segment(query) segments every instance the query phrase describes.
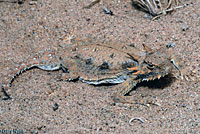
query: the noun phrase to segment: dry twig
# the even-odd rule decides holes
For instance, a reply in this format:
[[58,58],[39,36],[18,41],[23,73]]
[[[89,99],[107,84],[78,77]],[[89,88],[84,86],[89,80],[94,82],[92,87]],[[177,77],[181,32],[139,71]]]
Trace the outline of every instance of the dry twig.
[[140,9],[141,9],[146,12],[147,12],[153,16],[154,16],[153,20],[161,16],[165,15],[170,12],[180,8],[182,8],[186,6],[187,5],[183,4],[180,7],[179,4],[179,0],[132,0],[132,5],[139,8]]

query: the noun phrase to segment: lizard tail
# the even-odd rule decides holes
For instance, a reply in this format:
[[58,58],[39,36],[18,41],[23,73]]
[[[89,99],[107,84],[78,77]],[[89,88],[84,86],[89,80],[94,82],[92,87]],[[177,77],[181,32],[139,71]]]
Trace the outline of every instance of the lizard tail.
[[55,52],[51,51],[45,51],[45,52],[34,56],[27,59],[15,66],[15,68],[11,69],[8,74],[4,76],[4,81],[2,83],[2,90],[7,97],[6,99],[11,99],[11,87],[12,83],[16,77],[23,73],[24,72],[35,67],[37,67],[43,70],[50,71],[52,71],[60,69],[61,65],[60,66],[60,61],[55,54]]

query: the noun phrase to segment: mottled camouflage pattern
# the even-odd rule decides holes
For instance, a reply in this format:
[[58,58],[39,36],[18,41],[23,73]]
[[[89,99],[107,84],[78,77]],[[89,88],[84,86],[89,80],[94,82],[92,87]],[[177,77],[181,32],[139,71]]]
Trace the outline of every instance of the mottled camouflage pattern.
[[174,58],[170,52],[170,48],[164,47],[157,50],[153,51],[149,48],[145,46],[145,50],[142,51],[126,45],[114,43],[107,43],[89,42],[85,43],[76,43],[63,48],[60,50],[49,50],[28,59],[21,63],[11,70],[9,72],[2,84],[2,88],[4,93],[10,98],[11,96],[11,85],[14,78],[23,72],[34,67],[37,67],[42,70],[50,71],[63,70],[63,72],[59,79],[68,81],[75,80],[80,80],[83,82],[94,85],[107,84],[121,84],[119,90],[115,96],[115,101],[126,101],[124,95],[128,93],[136,84],[142,81],[146,81],[151,80],[158,79],[178,69],[179,71],[179,64]]

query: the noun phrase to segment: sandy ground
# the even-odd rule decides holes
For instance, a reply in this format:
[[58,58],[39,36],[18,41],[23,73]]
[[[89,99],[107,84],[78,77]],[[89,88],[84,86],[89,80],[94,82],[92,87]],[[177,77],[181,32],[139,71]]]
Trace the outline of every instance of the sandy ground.
[[[137,89],[132,91],[130,95],[139,100],[156,99],[160,105],[151,105],[148,107],[141,105],[120,104],[114,105],[111,97],[118,86],[106,86],[96,87],[79,82],[50,82],[57,72],[46,72],[38,69],[34,69],[24,73],[13,82],[12,89],[13,100],[2,100],[4,95],[1,92],[0,109],[0,134],[8,132],[39,134],[46,133],[50,134],[57,133],[75,134],[92,133],[106,133],[110,134],[119,133],[142,133],[146,134],[150,133],[193,134],[200,134],[200,82],[196,81],[196,77],[188,77],[189,80],[170,80],[171,82],[165,86],[149,86],[147,82],[137,86]],[[21,4],[5,2],[0,2],[0,82],[4,79],[1,77],[8,72],[9,68],[13,68],[18,63],[30,56],[43,51],[48,48],[55,48],[66,44],[65,36],[70,33],[79,38],[96,38],[101,41],[110,40],[120,40],[126,42],[127,45],[133,44],[138,48],[142,48],[143,43],[154,49],[159,48],[171,42],[175,44],[175,48],[176,54],[183,58],[187,67],[187,74],[195,71],[197,75],[200,75],[200,0],[186,0],[182,2],[189,3],[189,6],[162,17],[158,20],[152,21],[148,18],[148,14],[137,10],[132,7],[130,0],[116,0],[102,1],[90,9],[81,8],[93,0],[48,0],[28,1],[28,0]],[[102,11],[102,7],[106,7],[113,11],[114,16],[107,15]],[[139,118],[135,120],[129,123],[132,118]],[[155,84],[160,81],[154,81]],[[161,80],[165,81],[166,78]]]

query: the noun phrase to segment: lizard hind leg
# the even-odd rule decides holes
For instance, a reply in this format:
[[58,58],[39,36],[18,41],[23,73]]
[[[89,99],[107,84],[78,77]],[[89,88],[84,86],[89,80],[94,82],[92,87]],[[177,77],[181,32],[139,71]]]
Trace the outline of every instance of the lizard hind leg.
[[80,76],[74,73],[68,72],[66,73],[62,73],[59,77],[58,79],[64,81],[70,81],[77,80],[79,77]]
[[68,57],[64,57],[66,58],[62,60],[61,64],[61,68],[63,71],[63,73],[59,76],[58,80],[67,81],[72,81],[78,79],[80,75],[78,74],[80,74],[77,63],[76,64],[76,60],[73,60],[75,59]]
[[157,102],[157,99],[156,101],[151,99],[145,100],[138,99],[138,100],[133,98],[133,96],[126,96],[126,94],[128,94],[137,84],[138,83],[142,81],[140,80],[136,80],[133,78],[129,78],[124,82],[123,82],[119,88],[120,88],[119,92],[118,92],[112,97],[114,101],[114,103],[124,103],[133,104],[137,104],[145,106],[147,106],[148,108],[149,104],[155,105],[159,105],[157,106],[161,105]]
[[27,70],[31,69],[32,68],[37,67],[41,69],[41,70],[52,71],[60,69],[60,62],[56,55],[55,57],[55,52],[51,51],[45,51],[45,52],[29,58],[26,60],[20,63],[14,68],[10,69],[7,75],[3,76],[4,77],[4,81],[2,83],[2,90],[7,97],[7,98],[4,99],[10,99],[11,97],[11,85],[15,78]]

